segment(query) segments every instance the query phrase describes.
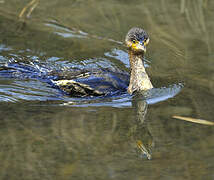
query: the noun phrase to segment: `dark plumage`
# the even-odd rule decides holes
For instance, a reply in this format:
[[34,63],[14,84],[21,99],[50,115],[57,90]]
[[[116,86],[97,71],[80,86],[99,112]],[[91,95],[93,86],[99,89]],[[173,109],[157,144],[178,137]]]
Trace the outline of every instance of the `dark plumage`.
[[0,73],[2,76],[24,78],[39,79],[46,82],[50,84],[54,87],[59,89],[68,95],[76,97],[95,96],[112,96],[119,95],[124,93],[128,90],[130,94],[141,91],[147,90],[153,88],[149,78],[145,70],[143,60],[144,53],[146,52],[146,47],[149,41],[149,37],[145,30],[137,27],[130,29],[125,38],[125,43],[128,48],[129,53],[130,67],[130,75],[126,72],[116,69],[112,70],[108,69],[86,69],[82,70],[78,69],[72,69],[69,71],[64,72],[58,71],[49,71],[45,72],[34,66],[34,65],[22,63],[9,63],[4,67],[0,67]]
[[105,70],[98,70],[88,71],[81,74],[81,70],[78,75],[71,76],[70,80],[65,80],[65,78],[59,79],[52,82],[60,89],[72,96],[102,96],[119,94],[123,93],[128,90],[130,94],[137,91],[142,91],[147,90],[153,88],[153,87],[147,74],[144,67],[143,60],[144,53],[146,52],[146,46],[149,41],[149,37],[145,30],[139,28],[133,27],[135,28],[130,29],[126,36],[125,41],[126,44],[129,49],[129,57],[131,69],[131,73],[130,77],[124,72]]
[[125,40],[125,42],[129,41],[133,41],[137,40],[138,41],[143,41],[144,39],[148,39],[149,37],[146,31],[140,28],[134,27],[130,29],[127,34]]

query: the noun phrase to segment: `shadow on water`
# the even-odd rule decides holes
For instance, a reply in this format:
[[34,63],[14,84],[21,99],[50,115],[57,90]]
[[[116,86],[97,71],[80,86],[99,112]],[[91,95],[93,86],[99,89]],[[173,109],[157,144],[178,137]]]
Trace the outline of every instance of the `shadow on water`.
[[[20,72],[10,77],[10,74],[1,74],[0,81],[0,161],[0,179],[213,179],[214,161],[213,144],[213,127],[175,120],[171,116],[185,116],[213,120],[214,96],[213,65],[214,39],[213,35],[214,25],[212,16],[214,5],[213,1],[198,0],[194,2],[183,0],[172,2],[168,0],[152,1],[128,1],[124,0],[112,1],[81,0],[43,1],[0,1],[0,66],[16,67]],[[124,94],[118,97],[101,99],[81,99],[65,96],[45,82],[28,76],[43,75],[50,70],[59,70],[68,71],[73,68],[115,68],[129,72],[129,67],[127,51],[121,42],[128,30],[134,26],[144,27],[149,33],[151,41],[146,58],[147,70],[156,88],[143,96],[131,96]],[[23,69],[18,64],[27,67]]]

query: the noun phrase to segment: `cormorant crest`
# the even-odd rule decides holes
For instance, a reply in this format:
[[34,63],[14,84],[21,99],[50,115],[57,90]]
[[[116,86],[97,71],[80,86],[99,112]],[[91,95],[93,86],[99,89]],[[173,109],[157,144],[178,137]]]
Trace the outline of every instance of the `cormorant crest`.
[[142,29],[137,27],[133,27],[133,28],[129,30],[126,36],[125,40],[126,42],[135,40],[139,41],[143,41],[144,39],[148,39],[149,37],[146,31]]

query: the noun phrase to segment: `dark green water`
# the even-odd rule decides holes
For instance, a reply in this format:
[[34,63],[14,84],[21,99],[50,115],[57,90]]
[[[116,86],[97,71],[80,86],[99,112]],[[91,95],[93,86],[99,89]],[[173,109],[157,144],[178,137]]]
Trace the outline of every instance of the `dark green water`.
[[[120,0],[115,1],[81,0],[40,1],[27,19],[26,16],[30,8],[26,5],[31,1],[3,0],[0,4],[0,66],[12,62],[23,62],[35,65],[39,63],[39,68],[43,67],[51,69],[69,69],[73,67],[115,67],[128,71],[129,66],[126,48],[118,42],[122,42],[128,30],[133,26],[144,27],[149,34],[151,39],[146,57],[148,64],[147,70],[156,89],[152,97],[146,99],[148,106],[144,100],[125,95],[121,97],[89,101],[62,96],[59,91],[40,81],[21,78],[12,78],[0,77],[0,179],[93,179],[116,179],[159,179],[203,179],[210,180],[214,179],[214,127],[173,119],[173,115],[192,117],[214,121],[214,60],[214,23],[213,18],[214,2],[198,0],[194,2],[184,0],[176,1],[165,0],[155,1],[146,1],[136,0],[132,1]],[[137,145],[140,140],[148,151],[147,156],[142,154]],[[24,7],[28,7],[21,19],[17,18]],[[183,83],[182,89],[175,84]],[[79,106],[72,106],[72,102],[76,102]]]

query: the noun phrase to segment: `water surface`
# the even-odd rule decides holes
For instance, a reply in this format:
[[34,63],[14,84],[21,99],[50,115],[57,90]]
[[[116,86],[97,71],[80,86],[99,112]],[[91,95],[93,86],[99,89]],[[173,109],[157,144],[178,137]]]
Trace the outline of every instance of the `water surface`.
[[[214,127],[172,119],[173,115],[192,117],[213,121],[214,97],[214,68],[213,64],[214,41],[213,33],[214,27],[213,16],[214,2],[198,0],[195,3],[183,0],[174,2],[168,0],[154,1],[100,1],[92,0],[88,1],[72,0],[38,2],[34,10],[30,13],[29,1],[1,1],[0,11],[0,66],[19,63],[32,67],[40,73],[56,69],[69,70],[73,68],[116,68],[129,72],[129,67],[127,51],[123,44],[123,40],[128,30],[133,26],[144,27],[149,34],[151,39],[146,57],[147,70],[156,89],[146,97],[132,97],[127,94],[118,97],[99,99],[79,99],[66,96],[46,83],[37,79],[29,79],[19,73],[16,77],[0,76],[0,146],[0,179],[7,179],[209,179],[214,179],[214,162]],[[139,143],[143,143],[144,155],[139,148]],[[25,6],[27,11],[22,11]],[[19,18],[21,11],[23,15]]]

